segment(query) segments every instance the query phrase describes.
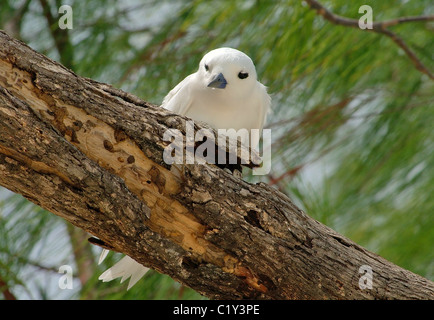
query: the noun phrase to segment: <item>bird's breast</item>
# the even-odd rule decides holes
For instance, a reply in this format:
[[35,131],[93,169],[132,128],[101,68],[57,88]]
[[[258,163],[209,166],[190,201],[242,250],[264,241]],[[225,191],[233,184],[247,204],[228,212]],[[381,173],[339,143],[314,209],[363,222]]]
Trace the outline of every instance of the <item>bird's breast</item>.
[[259,127],[260,121],[259,117],[260,113],[258,109],[258,102],[248,98],[246,99],[227,99],[216,96],[208,95],[203,95],[194,100],[186,114],[186,115],[194,120],[204,122],[216,129],[233,129],[238,130],[244,128],[248,130]]

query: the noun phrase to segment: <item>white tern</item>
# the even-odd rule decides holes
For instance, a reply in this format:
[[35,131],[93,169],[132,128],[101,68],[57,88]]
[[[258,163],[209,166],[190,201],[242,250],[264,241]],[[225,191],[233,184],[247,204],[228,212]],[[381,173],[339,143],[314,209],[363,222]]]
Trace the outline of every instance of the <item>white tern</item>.
[[[200,60],[198,71],[188,76],[169,92],[163,101],[162,107],[175,113],[186,116],[196,121],[204,122],[216,129],[233,129],[237,130],[244,129],[249,135],[248,140],[241,141],[250,141],[250,145],[255,148],[259,142],[261,132],[271,105],[271,99],[267,92],[266,87],[258,81],[255,67],[250,57],[238,50],[224,47],[210,51]],[[128,287],[129,290],[149,269],[140,264],[128,256],[126,256],[106,271],[98,278],[104,282],[110,281],[121,276],[121,282],[131,277]],[[104,259],[108,252],[104,248],[99,263]]]

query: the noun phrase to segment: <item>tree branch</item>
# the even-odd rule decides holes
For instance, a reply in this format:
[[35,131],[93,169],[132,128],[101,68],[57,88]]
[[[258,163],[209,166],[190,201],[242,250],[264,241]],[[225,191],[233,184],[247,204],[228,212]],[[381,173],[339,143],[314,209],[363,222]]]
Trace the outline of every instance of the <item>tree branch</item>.
[[[429,78],[434,79],[434,76],[405,42],[404,40],[395,33],[386,28],[394,25],[411,22],[419,22],[434,21],[434,15],[428,15],[430,16],[425,16],[403,17],[381,22],[375,22],[372,29],[364,29],[364,31],[369,31],[383,34],[395,42],[407,55],[418,70],[428,76]],[[340,16],[333,13],[327,9],[316,0],[304,0],[310,7],[312,9],[316,10],[317,14],[321,15],[325,19],[334,24],[360,29],[358,20]]]
[[16,300],[16,298],[10,291],[8,287],[6,282],[4,282],[0,277],[0,293],[1,291],[5,300]]
[[376,27],[384,29],[385,28],[396,25],[404,23],[413,22],[421,22],[434,21],[434,15],[429,15],[427,16],[414,16],[402,17],[385,21],[381,22],[378,22],[373,24],[374,28]]
[[[45,0],[39,0],[41,6],[48,25],[48,29],[49,29],[56,48],[60,57],[60,62],[65,66],[72,69],[73,63],[73,52],[68,30],[68,29],[63,30],[58,27],[58,19],[52,15],[50,4]],[[56,7],[59,8],[59,6]]]
[[12,16],[8,17],[8,20],[5,21],[2,26],[5,30],[8,33],[14,37],[20,39],[21,37],[21,24],[23,20],[23,17],[28,10],[31,0],[25,0],[27,1],[23,2],[19,8],[17,8]]
[[[144,265],[166,274],[210,298],[247,299],[434,299],[434,282],[399,267],[362,247],[309,217],[280,192],[264,183],[250,184],[235,177],[213,165],[168,165],[163,160],[163,151],[167,144],[161,138],[168,128],[179,129],[185,136],[185,124],[188,118],[176,115],[109,86],[77,75],[0,31],[0,184],[92,234],[115,250],[127,254]],[[373,289],[360,289],[360,266],[370,266],[373,271]]]

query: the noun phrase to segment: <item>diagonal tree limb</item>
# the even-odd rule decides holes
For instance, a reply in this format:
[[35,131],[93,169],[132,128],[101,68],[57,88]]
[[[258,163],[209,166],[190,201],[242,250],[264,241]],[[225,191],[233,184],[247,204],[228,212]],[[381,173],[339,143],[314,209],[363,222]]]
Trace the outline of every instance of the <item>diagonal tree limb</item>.
[[[81,77],[0,31],[0,184],[87,231],[117,251],[127,254],[140,263],[163,273],[211,298],[230,299],[434,299],[434,283],[396,265],[369,251],[311,218],[298,208],[282,193],[263,183],[251,184],[241,180],[212,165],[168,165],[163,158],[163,152],[168,143],[161,138],[169,128],[178,129],[185,137],[185,122],[189,119],[174,114],[98,82]],[[373,268],[372,290],[360,285],[365,267]]]
[[[421,61],[405,42],[404,40],[395,33],[386,28],[403,23],[413,22],[434,21],[434,15],[429,15],[427,16],[421,16],[403,17],[381,22],[375,22],[372,29],[364,29],[364,31],[369,31],[385,35],[397,44],[407,55],[418,70],[434,80],[434,75]],[[315,0],[304,0],[309,6],[325,19],[334,24],[355,28],[359,28],[359,20],[347,18],[335,14],[326,8],[317,1]]]

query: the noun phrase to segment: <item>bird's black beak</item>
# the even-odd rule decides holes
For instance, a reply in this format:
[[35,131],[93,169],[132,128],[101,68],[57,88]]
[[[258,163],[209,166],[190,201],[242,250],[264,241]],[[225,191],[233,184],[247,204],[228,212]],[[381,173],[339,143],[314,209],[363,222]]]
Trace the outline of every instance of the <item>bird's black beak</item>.
[[227,82],[222,73],[219,73],[208,85],[208,87],[223,89],[225,88],[228,83]]

